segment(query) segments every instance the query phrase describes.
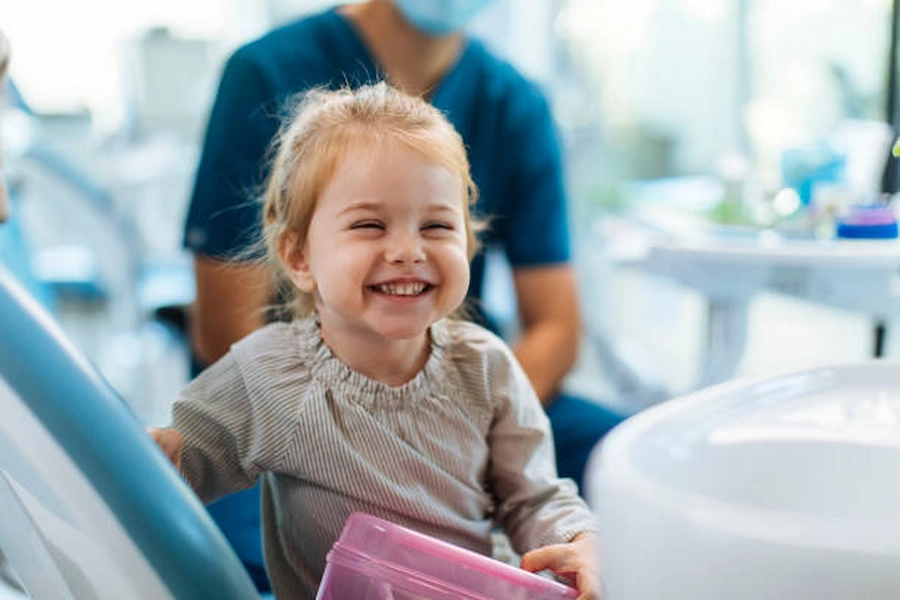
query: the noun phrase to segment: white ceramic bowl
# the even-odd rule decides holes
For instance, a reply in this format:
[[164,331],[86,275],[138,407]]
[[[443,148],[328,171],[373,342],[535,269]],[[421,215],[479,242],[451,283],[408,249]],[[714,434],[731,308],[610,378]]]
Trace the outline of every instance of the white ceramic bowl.
[[709,388],[644,411],[616,428],[592,454],[587,480],[587,495],[598,516],[608,600],[803,600],[895,600],[900,598],[900,362],[874,362],[812,370],[767,379],[733,382]]

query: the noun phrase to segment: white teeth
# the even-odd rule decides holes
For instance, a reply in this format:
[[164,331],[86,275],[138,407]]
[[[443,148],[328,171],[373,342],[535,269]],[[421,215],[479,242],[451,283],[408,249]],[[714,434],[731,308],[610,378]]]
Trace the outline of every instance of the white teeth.
[[414,296],[423,292],[427,286],[427,284],[419,282],[420,283],[405,283],[385,284],[374,286],[377,291],[391,295],[404,296]]

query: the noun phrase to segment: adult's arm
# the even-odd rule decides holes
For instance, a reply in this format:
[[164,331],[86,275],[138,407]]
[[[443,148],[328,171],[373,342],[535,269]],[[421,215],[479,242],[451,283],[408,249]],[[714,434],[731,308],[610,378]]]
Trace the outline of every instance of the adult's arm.
[[277,127],[277,102],[255,46],[251,45],[238,50],[226,63],[209,121],[186,224],[185,245],[194,255],[196,294],[190,321],[191,342],[195,357],[200,363],[212,364],[227,352],[232,344],[264,324],[263,310],[272,297],[268,276],[264,267],[237,258],[257,241],[259,233],[259,207],[254,194],[261,182],[266,148]]
[[580,337],[581,325],[578,306],[576,279],[572,265],[563,264],[547,266],[521,267],[514,269],[513,276],[522,327],[521,335],[515,342],[513,350],[541,401],[545,406],[558,392],[564,378],[576,361]]
[[514,352],[545,407],[558,393],[564,378],[576,361],[581,327],[574,270],[571,264],[570,236],[563,170],[562,151],[555,124],[546,100],[537,87],[519,79],[519,84],[511,86],[504,118],[502,167],[499,172],[502,178],[500,218],[494,223],[497,237],[504,247],[512,269],[521,326],[519,339],[513,341]]
[[191,339],[195,357],[205,364],[211,364],[223,356],[235,342],[265,324],[265,308],[272,299],[272,287],[270,271],[267,267],[252,263],[236,263],[195,255],[194,264],[196,287],[196,295],[191,315]]

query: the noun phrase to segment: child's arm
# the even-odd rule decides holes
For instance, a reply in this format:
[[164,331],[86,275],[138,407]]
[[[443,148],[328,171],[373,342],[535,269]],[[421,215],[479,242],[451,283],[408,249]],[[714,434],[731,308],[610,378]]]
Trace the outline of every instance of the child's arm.
[[551,570],[572,580],[580,592],[579,600],[597,600],[601,593],[594,518],[589,508],[579,496],[573,481],[559,479],[556,472],[552,435],[547,417],[529,381],[510,352],[501,346],[498,353],[484,353],[490,363],[491,387],[493,391],[494,418],[488,438],[491,454],[489,478],[492,490],[497,500],[496,517],[509,537],[514,549],[523,554],[522,567],[530,571]]
[[181,468],[181,455],[184,444],[184,440],[179,431],[173,428],[162,428],[148,427],[147,432],[165,454],[179,472]]
[[574,537],[572,542],[547,546],[530,551],[523,556],[521,562],[521,568],[535,573],[547,569],[574,582],[580,593],[578,600],[596,600],[601,598],[601,580],[598,569],[597,542],[596,534],[588,533],[583,533]]
[[[262,472],[280,470],[284,456],[296,427],[294,416],[298,410],[299,382],[306,372],[297,373],[294,365],[283,366],[279,360],[296,340],[286,328],[266,329],[234,346],[226,356],[207,368],[182,391],[172,407],[171,429],[162,430],[158,439],[164,452],[173,460],[175,448],[179,448],[180,462],[173,461],[184,479],[205,504],[224,495],[253,486]],[[284,383],[289,375],[291,384]]]

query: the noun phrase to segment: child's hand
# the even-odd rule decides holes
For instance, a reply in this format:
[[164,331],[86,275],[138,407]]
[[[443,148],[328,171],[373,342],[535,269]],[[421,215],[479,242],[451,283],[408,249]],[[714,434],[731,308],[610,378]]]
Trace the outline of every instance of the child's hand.
[[596,536],[589,533],[583,533],[576,536],[570,543],[547,546],[528,552],[522,557],[521,564],[522,568],[531,572],[536,572],[548,569],[559,575],[572,580],[580,593],[577,600],[598,600],[601,596],[601,583],[600,579]]
[[184,442],[183,436],[176,429],[170,428],[162,428],[148,427],[147,432],[165,454],[175,467],[180,470],[181,464],[181,454]]

